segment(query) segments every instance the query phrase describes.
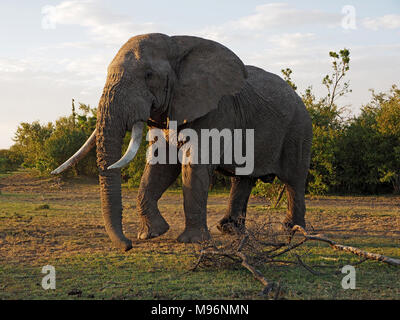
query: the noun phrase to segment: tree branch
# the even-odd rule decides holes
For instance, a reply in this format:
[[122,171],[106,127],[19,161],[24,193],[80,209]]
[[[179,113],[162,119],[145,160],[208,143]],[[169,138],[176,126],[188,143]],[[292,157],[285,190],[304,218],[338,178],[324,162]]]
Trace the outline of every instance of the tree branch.
[[367,252],[355,247],[338,244],[334,241],[321,236],[309,235],[301,226],[295,225],[292,230],[301,232],[305,238],[305,239],[309,240],[320,241],[328,243],[334,250],[343,251],[349,252],[362,257],[366,258],[366,259],[379,261],[387,263],[391,265],[400,266],[400,260],[379,254]]

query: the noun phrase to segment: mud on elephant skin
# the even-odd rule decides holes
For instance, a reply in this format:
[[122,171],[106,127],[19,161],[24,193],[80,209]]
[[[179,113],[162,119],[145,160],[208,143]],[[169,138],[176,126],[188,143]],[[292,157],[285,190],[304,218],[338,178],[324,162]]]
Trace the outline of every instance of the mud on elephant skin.
[[[133,37],[124,44],[109,65],[107,79],[99,102],[96,129],[83,147],[66,162],[55,170],[54,174],[64,171],[81,159],[96,145],[102,210],[106,231],[115,246],[128,251],[132,246],[131,240],[125,237],[122,226],[121,169],[133,159],[140,144],[143,124],[147,122],[149,126],[167,129],[172,120],[176,122],[178,130],[189,128],[197,132],[206,129],[230,130],[239,129],[254,129],[254,169],[250,174],[234,176],[238,163],[225,164],[222,158],[220,164],[146,164],[138,193],[137,206],[142,225],[137,238],[146,239],[162,235],[170,228],[158,209],[157,202],[182,171],[185,221],[185,230],[177,239],[182,242],[197,242],[209,238],[206,213],[208,188],[211,175],[215,169],[232,176],[232,184],[227,212],[218,225],[221,232],[229,232],[233,228],[244,230],[247,204],[252,187],[257,179],[267,180],[276,176],[287,185],[288,199],[287,225],[305,225],[305,183],[309,166],[312,135],[311,120],[302,101],[287,83],[279,77],[254,66],[245,66],[233,52],[217,42],[192,36],[168,36],[163,34],[153,33]],[[121,158],[122,139],[128,130],[132,130],[132,138],[126,154]]]

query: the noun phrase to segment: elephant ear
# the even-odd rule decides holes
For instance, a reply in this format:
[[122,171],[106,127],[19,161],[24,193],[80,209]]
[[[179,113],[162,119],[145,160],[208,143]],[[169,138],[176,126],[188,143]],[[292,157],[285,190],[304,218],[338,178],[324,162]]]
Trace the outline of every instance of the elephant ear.
[[174,67],[178,82],[174,85],[174,89],[169,116],[171,120],[176,120],[178,125],[192,121],[207,114],[218,107],[218,104],[221,98],[226,95],[232,95],[238,92],[243,88],[247,74],[245,67],[241,60],[230,50],[217,42],[200,38],[187,36],[177,36],[172,37],[175,44],[175,56]]

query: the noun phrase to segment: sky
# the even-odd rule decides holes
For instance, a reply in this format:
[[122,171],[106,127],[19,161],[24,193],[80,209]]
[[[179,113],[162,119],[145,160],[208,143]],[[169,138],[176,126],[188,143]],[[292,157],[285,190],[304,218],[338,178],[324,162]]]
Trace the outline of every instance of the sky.
[[170,35],[193,35],[218,41],[235,52],[245,64],[254,65],[279,75],[282,68],[292,68],[292,76],[300,94],[311,84],[317,96],[325,96],[326,90],[321,83],[322,78],[332,70],[329,52],[347,48],[351,53],[350,69],[348,76],[352,92],[338,101],[339,105],[348,107],[352,114],[357,114],[362,106],[370,101],[372,88],[379,92],[388,91],[393,84],[400,85],[400,0],[360,1],[303,1],[213,0],[191,1],[170,0],[126,1],[122,0],[44,1],[17,1],[1,0],[0,8],[0,149],[7,148],[14,143],[12,139],[20,122],[39,121],[44,124],[71,113],[71,98],[96,108],[105,82],[107,67],[120,47],[132,36],[152,32],[164,33]]

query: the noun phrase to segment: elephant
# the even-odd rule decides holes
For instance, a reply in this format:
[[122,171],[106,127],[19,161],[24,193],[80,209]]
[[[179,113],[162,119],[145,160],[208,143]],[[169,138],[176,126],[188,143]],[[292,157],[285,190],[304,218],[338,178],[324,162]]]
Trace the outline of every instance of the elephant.
[[[96,144],[102,212],[106,231],[115,247],[127,251],[132,248],[132,242],[124,234],[122,224],[121,168],[134,158],[141,141],[143,126],[147,123],[150,128],[168,129],[173,120],[176,124],[178,132],[189,128],[199,133],[203,129],[251,129],[254,133],[254,164],[252,172],[242,175],[236,173],[239,163],[188,163],[146,164],[138,190],[137,208],[141,223],[138,238],[143,240],[157,237],[168,231],[169,226],[159,211],[157,203],[166,189],[182,174],[182,182],[185,228],[177,240],[184,243],[195,243],[210,239],[210,234],[207,225],[207,201],[210,178],[216,170],[231,177],[231,187],[227,211],[220,221],[218,227],[221,232],[245,231],[246,208],[251,191],[257,180],[271,182],[276,176],[287,186],[288,208],[284,223],[289,228],[297,224],[305,228],[305,190],[310,161],[312,134],[311,119],[301,98],[281,77],[257,67],[244,64],[235,53],[218,42],[193,36],[170,36],[159,33],[151,33],[132,37],[122,46],[108,67],[106,81],[98,107],[96,129],[82,147],[69,159],[51,173],[58,174],[82,159]],[[128,130],[132,130],[131,139],[128,149],[121,159],[123,138]]]

